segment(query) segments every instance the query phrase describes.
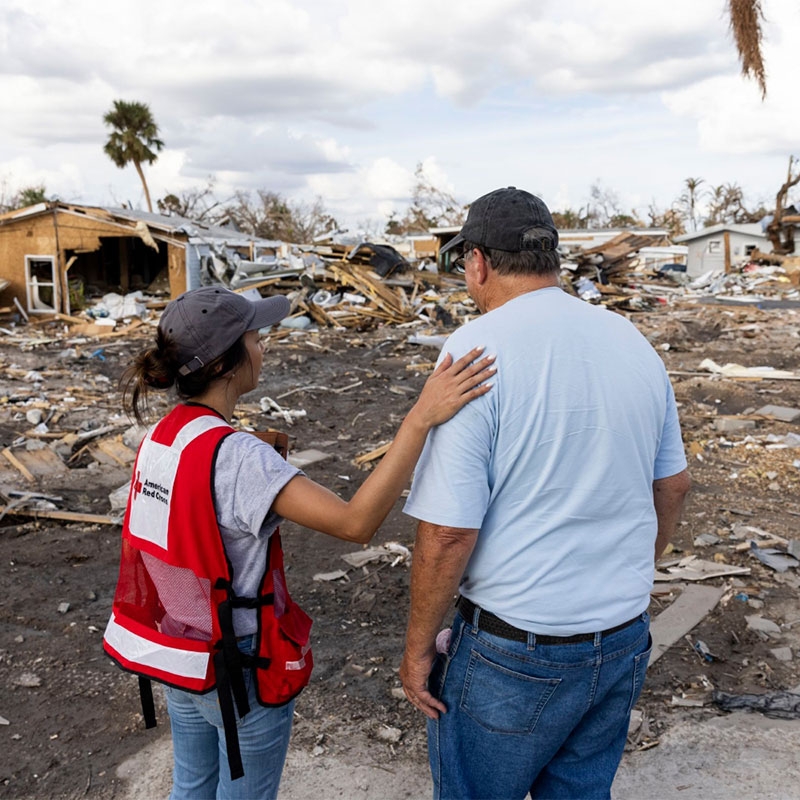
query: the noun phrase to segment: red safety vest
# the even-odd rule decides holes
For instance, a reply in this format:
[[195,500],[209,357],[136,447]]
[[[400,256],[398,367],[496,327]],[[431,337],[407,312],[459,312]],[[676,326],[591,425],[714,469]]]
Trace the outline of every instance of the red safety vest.
[[[282,705],[294,698],[308,683],[313,665],[310,643],[311,619],[291,600],[286,585],[279,531],[270,536],[260,589],[257,597],[237,598],[232,587],[233,577],[218,525],[213,500],[213,467],[220,442],[234,430],[217,414],[203,406],[179,405],[147,434],[137,454],[123,528],[120,571],[110,619],[104,635],[104,651],[123,668],[139,675],[147,727],[156,724],[149,681],[153,679],[190,692],[205,693],[217,688],[223,717],[232,778],[242,775],[233,703],[242,717],[249,711],[242,669],[254,668],[259,704]],[[252,658],[239,652],[231,614],[235,607],[256,608],[259,614],[256,653]],[[281,434],[270,437],[278,450],[287,438]]]

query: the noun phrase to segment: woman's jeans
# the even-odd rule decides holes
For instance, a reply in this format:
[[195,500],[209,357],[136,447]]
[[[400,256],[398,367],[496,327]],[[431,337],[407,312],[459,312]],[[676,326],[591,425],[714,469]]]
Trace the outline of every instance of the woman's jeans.
[[649,616],[645,613],[628,627],[610,634],[595,634],[593,641],[565,644],[537,644],[533,633],[526,642],[509,640],[479,630],[456,613],[448,654],[437,656],[429,683],[432,693],[446,704],[448,712],[428,722],[428,743],[435,798],[523,799],[530,791],[531,798],[607,798],[624,749],[631,712],[641,692],[650,653]]
[[[202,696],[166,687],[167,705],[171,723],[174,757],[173,784],[170,800],[231,799],[250,800],[276,798],[290,737],[294,702],[278,707],[263,707],[258,704],[252,670],[245,671],[250,711],[243,719],[237,719],[239,742],[245,776],[231,782],[221,713],[216,690]],[[239,642],[239,649],[248,654],[253,654],[255,637],[247,637]]]

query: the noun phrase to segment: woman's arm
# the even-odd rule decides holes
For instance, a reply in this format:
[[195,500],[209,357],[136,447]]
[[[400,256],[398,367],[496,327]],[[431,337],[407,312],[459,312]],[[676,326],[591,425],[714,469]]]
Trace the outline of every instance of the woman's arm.
[[465,404],[489,391],[492,384],[482,383],[494,373],[493,356],[477,360],[483,348],[477,348],[454,363],[449,353],[426,383],[419,398],[402,423],[390,448],[381,461],[360,487],[350,501],[345,501],[324,487],[302,476],[295,477],[281,490],[271,508],[281,516],[304,526],[343,539],[363,543],[370,540],[408,483],[430,429],[452,417]]

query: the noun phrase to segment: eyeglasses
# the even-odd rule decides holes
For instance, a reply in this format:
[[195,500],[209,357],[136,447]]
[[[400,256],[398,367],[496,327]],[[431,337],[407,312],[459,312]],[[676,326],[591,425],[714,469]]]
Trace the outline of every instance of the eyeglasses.
[[459,274],[464,274],[466,261],[472,251],[472,249],[463,251],[461,255],[455,259],[452,263],[452,272]]

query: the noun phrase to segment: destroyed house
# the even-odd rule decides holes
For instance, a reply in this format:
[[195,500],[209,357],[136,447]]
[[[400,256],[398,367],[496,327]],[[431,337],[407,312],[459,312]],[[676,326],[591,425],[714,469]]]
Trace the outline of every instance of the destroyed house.
[[750,260],[751,254],[757,250],[764,253],[772,251],[772,244],[759,223],[746,224],[720,224],[682,235],[675,238],[676,243],[686,244],[688,248],[687,265],[687,273],[694,278],[713,270],[728,272]]
[[163,291],[173,298],[191,288],[211,282],[220,282],[233,287],[247,283],[246,271],[249,264],[261,272],[277,265],[282,243],[261,240],[232,229],[208,226],[177,216],[167,216],[128,209],[87,206],[51,201],[0,215],[0,285],[0,305],[8,306],[16,302],[28,313],[72,313],[82,307],[87,296],[100,296],[109,292]]

